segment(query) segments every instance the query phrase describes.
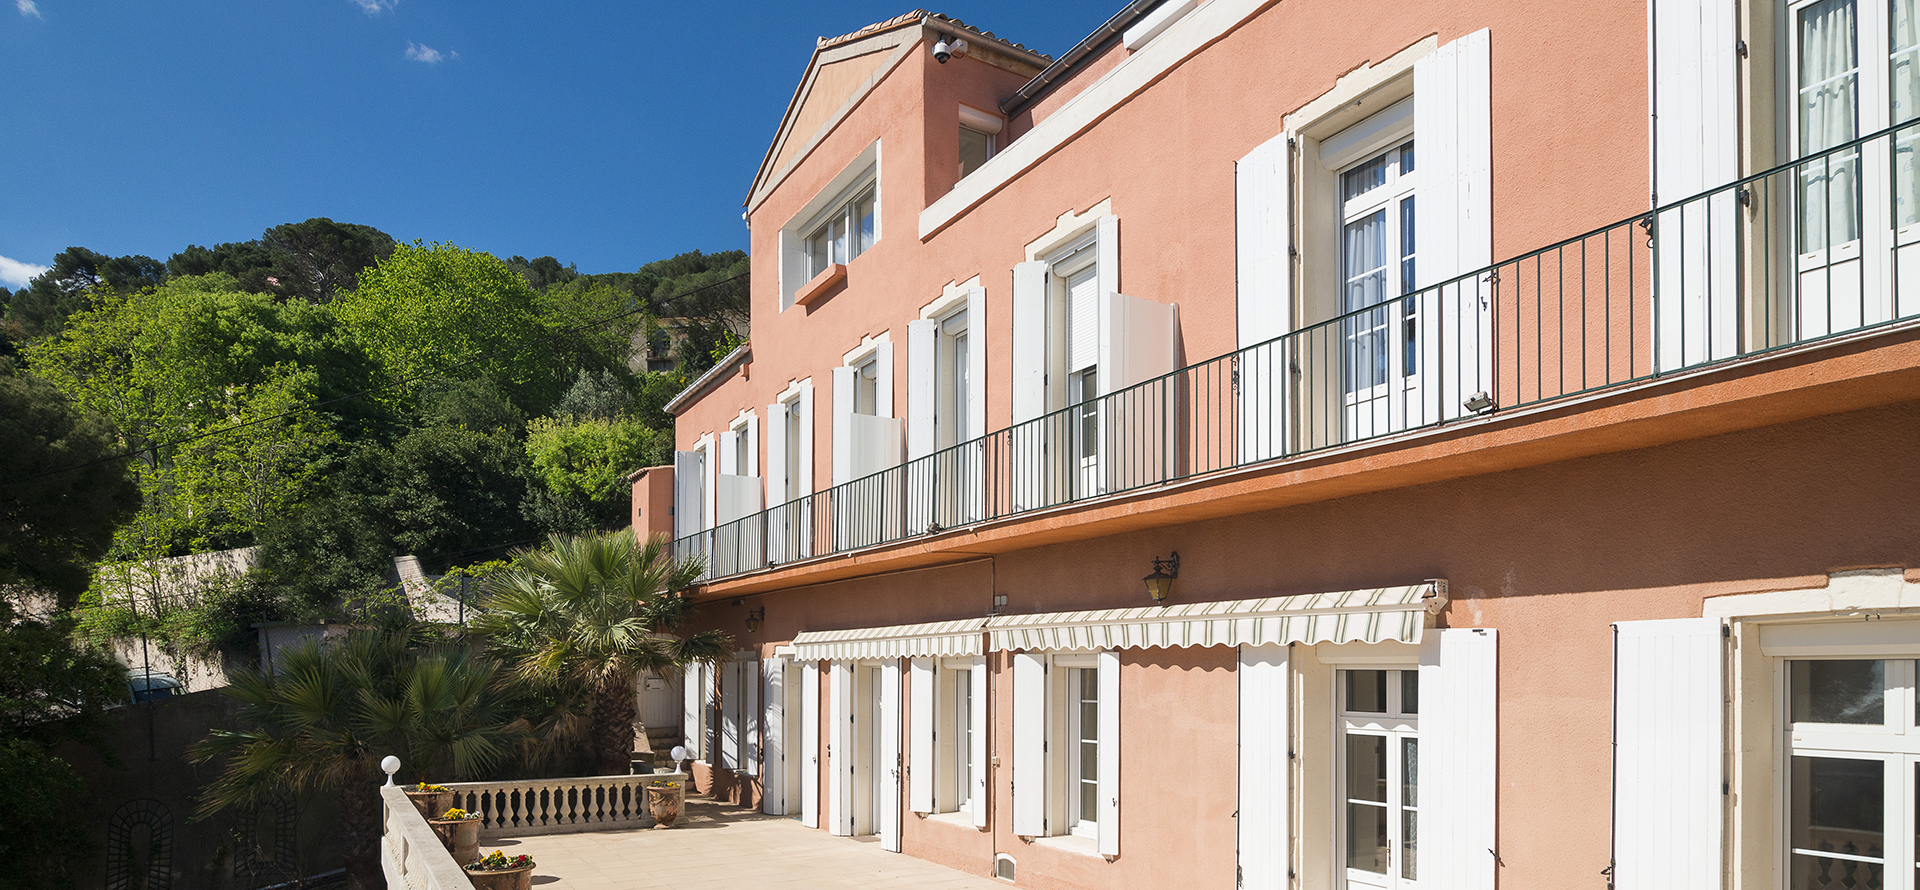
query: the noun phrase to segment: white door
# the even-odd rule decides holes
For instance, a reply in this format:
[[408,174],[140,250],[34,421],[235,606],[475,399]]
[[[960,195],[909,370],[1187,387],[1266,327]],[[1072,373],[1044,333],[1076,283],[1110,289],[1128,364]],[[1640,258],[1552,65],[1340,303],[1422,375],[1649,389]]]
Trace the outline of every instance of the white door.
[[1342,209],[1341,249],[1342,265],[1341,311],[1347,314],[1340,333],[1342,345],[1341,368],[1347,439],[1352,441],[1408,428],[1409,406],[1422,405],[1418,307],[1419,301],[1408,295],[1415,283],[1415,157],[1411,139],[1341,171],[1338,178]]
[[1337,688],[1343,731],[1337,752],[1342,812],[1338,816],[1339,851],[1347,887],[1401,890],[1418,886],[1419,793],[1418,670],[1339,670]]

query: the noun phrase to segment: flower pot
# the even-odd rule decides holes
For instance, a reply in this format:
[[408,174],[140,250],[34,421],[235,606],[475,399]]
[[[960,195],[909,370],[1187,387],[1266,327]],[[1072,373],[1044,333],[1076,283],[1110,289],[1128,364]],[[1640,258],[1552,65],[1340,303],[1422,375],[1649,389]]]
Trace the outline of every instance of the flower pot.
[[463,865],[479,858],[477,834],[482,820],[478,817],[460,820],[447,820],[429,819],[429,824],[446,847],[452,854],[455,862]]
[[681,787],[648,786],[649,808],[659,828],[672,828],[681,813],[684,800]]
[[405,792],[408,798],[425,818],[430,820],[443,813],[453,806],[454,791],[424,792],[410,789]]
[[530,890],[533,866],[527,866],[523,868],[494,871],[478,871],[467,868],[466,873],[475,890]]

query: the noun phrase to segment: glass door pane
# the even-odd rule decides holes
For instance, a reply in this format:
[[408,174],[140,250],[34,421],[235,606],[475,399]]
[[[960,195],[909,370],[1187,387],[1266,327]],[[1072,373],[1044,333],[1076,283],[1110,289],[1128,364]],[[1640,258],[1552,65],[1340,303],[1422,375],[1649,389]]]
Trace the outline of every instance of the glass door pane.
[[1813,723],[1871,725],[1886,722],[1885,662],[1876,660],[1806,660],[1789,662],[1790,702],[1790,719],[1796,723]]
[[[1803,158],[1857,138],[1859,81],[1857,9],[1854,0],[1826,0],[1801,9],[1797,26],[1798,50],[1797,119],[1799,151]],[[1800,252],[1807,253],[1853,241],[1859,238],[1859,152],[1847,151],[1806,162],[1800,170],[1801,188]]]
[[1791,757],[1789,830],[1790,842],[1790,889],[1795,890],[1823,890],[1845,888],[1880,890],[1884,885],[1885,853],[1885,763],[1880,760],[1803,756]]
[[1401,878],[1409,881],[1417,879],[1417,860],[1418,740],[1402,738],[1401,742],[1402,776],[1401,819]]
[[[1917,0],[1890,0],[1889,29],[1890,123],[1895,126],[1920,120],[1920,15],[1916,15]],[[1895,226],[1900,227],[1920,222],[1920,177],[1916,177],[1916,148],[1920,146],[1920,123],[1897,131],[1894,135],[1895,205],[1894,210]]]
[[1347,738],[1346,789],[1347,810],[1346,859],[1348,868],[1385,876],[1389,869],[1387,739],[1383,736],[1349,734]]
[[[1343,312],[1351,312],[1376,306],[1387,297],[1386,211],[1382,209],[1346,224],[1344,231],[1345,279]],[[1389,322],[1387,312],[1376,309],[1351,317],[1346,323],[1345,338],[1347,343],[1346,392],[1360,392],[1386,381],[1386,329]]]

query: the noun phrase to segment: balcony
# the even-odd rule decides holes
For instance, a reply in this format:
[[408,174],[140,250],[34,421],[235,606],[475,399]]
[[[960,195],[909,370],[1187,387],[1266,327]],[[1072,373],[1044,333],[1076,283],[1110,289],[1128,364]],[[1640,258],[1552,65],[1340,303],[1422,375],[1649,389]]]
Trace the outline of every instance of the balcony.
[[[767,510],[674,542],[675,556],[706,558],[709,582],[938,536],[1269,466],[1279,467],[1371,445],[1407,449],[1454,431],[1539,420],[1552,411],[1592,410],[1604,398],[1641,399],[1623,418],[1690,410],[1711,397],[1695,394],[1655,405],[1645,390],[1662,382],[1757,374],[1768,361],[1857,340],[1905,344],[1920,313],[1920,166],[1913,161],[1920,123],[1873,134],[1425,289],[1409,292]],[[1777,390],[1866,373],[1895,374],[1852,401],[1809,395],[1794,412],[1748,411],[1750,425],[1920,396],[1920,362],[1903,352],[1840,368],[1796,369]],[[1737,426],[1700,425],[1668,436],[1703,435]]]

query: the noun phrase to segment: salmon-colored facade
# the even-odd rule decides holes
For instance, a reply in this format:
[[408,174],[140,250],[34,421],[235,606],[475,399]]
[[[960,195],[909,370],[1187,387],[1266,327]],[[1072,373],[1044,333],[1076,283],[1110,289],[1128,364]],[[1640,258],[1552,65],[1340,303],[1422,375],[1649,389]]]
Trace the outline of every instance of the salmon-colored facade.
[[[676,467],[634,478],[638,529],[674,532],[677,554],[707,560],[703,619],[741,641],[736,660],[688,687],[685,730],[701,790],[842,835],[878,835],[887,848],[1033,888],[1920,887],[1920,297],[1917,174],[1902,164],[1907,7],[1705,1],[1574,4],[1171,1],[1128,5],[1072,52],[1053,60],[936,14],[916,12],[820,43],[746,201],[753,253],[752,341],[677,399]],[[1165,601],[1150,598],[1147,575],[1172,578]]]

